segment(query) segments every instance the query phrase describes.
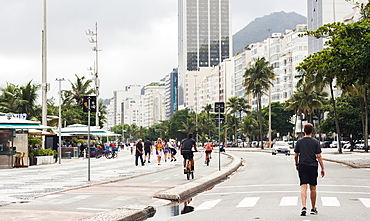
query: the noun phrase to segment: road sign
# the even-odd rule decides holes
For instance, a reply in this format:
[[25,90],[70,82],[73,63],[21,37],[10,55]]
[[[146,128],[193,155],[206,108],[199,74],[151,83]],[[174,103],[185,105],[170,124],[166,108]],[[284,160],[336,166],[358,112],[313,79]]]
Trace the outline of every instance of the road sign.
[[221,113],[219,117],[219,114],[215,114],[217,115],[214,115],[214,118],[216,122],[220,120],[223,122],[224,120],[225,122],[225,116],[222,114]]
[[215,107],[214,112],[218,113],[221,112],[219,113],[223,113],[225,112],[224,107],[225,109],[225,103],[223,102],[215,102]]
[[[88,112],[90,109],[90,112],[96,112],[96,96],[83,96],[83,112]],[[89,104],[89,98],[90,100],[90,107]]]

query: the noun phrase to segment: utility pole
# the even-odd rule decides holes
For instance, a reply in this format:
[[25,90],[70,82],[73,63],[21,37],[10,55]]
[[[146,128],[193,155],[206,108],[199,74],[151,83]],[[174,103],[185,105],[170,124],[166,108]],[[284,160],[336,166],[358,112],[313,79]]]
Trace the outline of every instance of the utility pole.
[[58,155],[58,160],[60,165],[61,163],[61,82],[66,80],[64,78],[60,79],[57,78],[56,81],[59,81],[59,123],[58,121],[59,125],[59,140]]
[[[271,147],[271,98],[272,100],[271,95],[271,85],[269,88],[269,130],[268,134],[269,142],[269,147]],[[270,32],[273,30],[271,29],[266,29],[268,32],[268,46],[269,54],[268,52],[269,56],[269,66],[271,66],[271,61],[270,50],[271,46],[270,41]],[[263,145],[263,140],[262,143],[261,145]]]
[[[99,50],[98,47],[98,30],[97,21],[95,24],[95,32],[88,29],[88,31],[86,31],[86,35],[92,36],[89,40],[90,43],[95,43],[95,45],[92,49],[96,54],[96,58],[94,72],[95,85],[96,103],[96,126],[99,127],[99,118],[100,114],[99,109],[99,101],[98,97],[99,95],[99,91],[100,81],[98,77],[98,52],[102,50]],[[95,35],[95,39],[94,37]]]
[[[42,41],[42,125],[47,126],[47,93],[48,89],[47,76],[47,52],[46,45],[47,47],[46,40],[47,40],[46,35],[46,0],[44,0],[43,3],[43,22]],[[45,136],[43,136],[43,147],[44,149],[45,141]]]

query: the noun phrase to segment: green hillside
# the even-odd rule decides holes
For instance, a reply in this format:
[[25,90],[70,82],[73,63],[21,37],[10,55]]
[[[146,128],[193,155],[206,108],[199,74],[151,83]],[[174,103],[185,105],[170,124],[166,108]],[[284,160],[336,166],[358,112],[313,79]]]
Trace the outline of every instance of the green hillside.
[[303,24],[307,23],[307,18],[301,15],[294,12],[287,13],[282,11],[283,12],[277,12],[258,18],[251,22],[245,27],[233,36],[233,53],[235,56],[237,52],[242,50],[245,46],[250,44],[255,43],[267,38],[268,33],[267,33],[266,29],[271,28],[273,33],[284,33],[285,29],[295,29],[297,24]]

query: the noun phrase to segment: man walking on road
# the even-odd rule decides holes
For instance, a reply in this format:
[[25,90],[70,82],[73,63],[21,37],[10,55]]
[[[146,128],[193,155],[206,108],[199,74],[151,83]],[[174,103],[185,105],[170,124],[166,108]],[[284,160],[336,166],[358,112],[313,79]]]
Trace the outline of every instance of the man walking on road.
[[307,192],[307,183],[310,187],[310,196],[312,208],[310,214],[315,215],[318,213],[316,206],[316,189],[318,173],[318,161],[321,167],[321,175],[323,178],[325,174],[323,162],[321,154],[321,150],[319,142],[315,139],[311,137],[313,129],[313,125],[309,123],[304,125],[305,136],[297,141],[294,151],[295,153],[295,165],[299,175],[300,181],[301,191],[301,195],[302,203],[303,207],[301,212],[301,216],[305,216],[307,212],[306,206]]
[[152,143],[151,143],[149,138],[147,138],[147,139],[144,143],[144,154],[145,152],[144,161],[145,164],[146,160],[147,154],[148,156],[148,163],[150,163],[150,157],[151,153]]
[[144,166],[144,162],[142,157],[143,153],[143,149],[142,140],[140,139],[138,143],[136,145],[135,161],[135,165],[138,166],[138,159],[140,156],[142,166]]

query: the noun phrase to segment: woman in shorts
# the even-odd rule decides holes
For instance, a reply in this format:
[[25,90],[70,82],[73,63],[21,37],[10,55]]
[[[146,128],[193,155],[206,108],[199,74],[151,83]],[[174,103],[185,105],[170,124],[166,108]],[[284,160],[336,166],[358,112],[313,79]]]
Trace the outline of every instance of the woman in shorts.
[[154,145],[156,150],[156,153],[158,161],[158,165],[160,165],[161,159],[161,158],[163,155],[163,151],[164,147],[162,143],[162,140],[160,138],[156,141],[158,142]]
[[213,149],[213,145],[210,141],[209,139],[207,143],[205,146],[206,150],[205,153],[206,151],[205,158],[205,163],[207,163],[207,157],[210,157],[211,159],[211,153]]

